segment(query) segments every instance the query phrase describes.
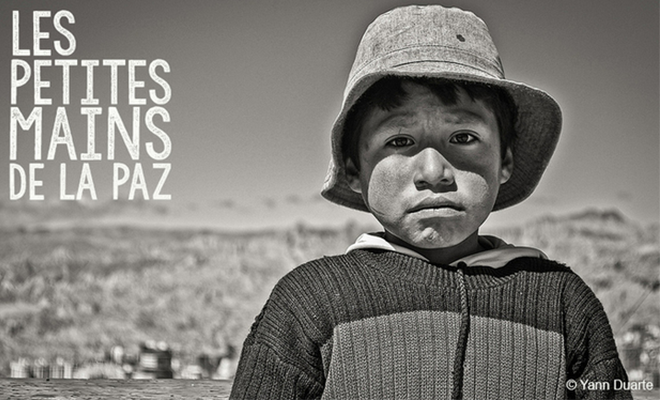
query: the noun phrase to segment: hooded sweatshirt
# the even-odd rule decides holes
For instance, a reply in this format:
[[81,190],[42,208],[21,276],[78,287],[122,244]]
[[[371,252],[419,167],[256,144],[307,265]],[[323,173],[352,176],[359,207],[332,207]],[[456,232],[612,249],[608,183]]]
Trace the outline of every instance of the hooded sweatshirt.
[[[277,284],[245,341],[231,395],[231,399],[303,399],[435,399],[439,398],[556,399],[569,397],[592,398],[632,398],[629,392],[616,389],[615,381],[627,382],[627,377],[619,359],[608,320],[599,301],[581,279],[568,268],[550,260],[538,249],[511,246],[494,237],[480,237],[480,245],[488,250],[464,258],[449,265],[434,265],[414,251],[388,242],[379,234],[364,234],[349,248],[346,254],[318,259],[297,267]],[[587,382],[608,382],[595,391]]]

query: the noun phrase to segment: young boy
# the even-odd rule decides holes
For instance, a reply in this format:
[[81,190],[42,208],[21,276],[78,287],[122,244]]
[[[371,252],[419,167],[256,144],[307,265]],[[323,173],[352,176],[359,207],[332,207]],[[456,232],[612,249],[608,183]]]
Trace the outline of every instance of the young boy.
[[557,103],[542,91],[504,78],[501,63],[484,22],[469,12],[437,6],[412,6],[394,9],[373,21],[362,38],[345,92],[343,106],[332,130],[332,161],[322,194],[330,201],[373,214],[385,229],[383,233],[362,235],[346,254],[312,261],[293,270],[277,284],[246,339],[230,398],[419,399],[446,398],[496,398],[535,399],[575,397],[598,398],[631,398],[629,392],[616,390],[615,380],[627,381],[606,315],[592,291],[567,267],[549,260],[539,250],[511,246],[494,237],[478,236],[478,230],[491,211],[514,205],[529,196],[537,184],[557,143],[562,117]]

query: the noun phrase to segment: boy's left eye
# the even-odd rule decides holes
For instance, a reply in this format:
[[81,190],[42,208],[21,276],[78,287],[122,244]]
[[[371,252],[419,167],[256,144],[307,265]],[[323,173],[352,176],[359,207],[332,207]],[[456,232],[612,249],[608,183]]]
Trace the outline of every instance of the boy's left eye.
[[413,140],[407,137],[396,137],[392,139],[387,142],[387,145],[394,147],[402,147],[409,146],[413,144],[414,144]]
[[468,144],[478,140],[476,136],[472,134],[468,133],[460,133],[453,135],[450,139],[450,143],[459,144]]

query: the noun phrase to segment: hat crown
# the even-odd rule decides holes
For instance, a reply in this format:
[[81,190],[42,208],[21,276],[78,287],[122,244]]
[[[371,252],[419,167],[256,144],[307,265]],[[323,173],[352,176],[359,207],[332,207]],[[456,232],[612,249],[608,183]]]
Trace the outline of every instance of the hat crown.
[[447,8],[440,6],[410,6],[397,8],[379,16],[369,25],[362,38],[350,73],[345,95],[346,96],[355,83],[367,74],[371,74],[377,71],[391,71],[409,64],[420,63],[436,63],[443,64],[446,71],[464,72],[466,68],[477,71],[481,75],[492,78],[503,79],[504,73],[501,61],[485,22],[473,13],[456,8]]

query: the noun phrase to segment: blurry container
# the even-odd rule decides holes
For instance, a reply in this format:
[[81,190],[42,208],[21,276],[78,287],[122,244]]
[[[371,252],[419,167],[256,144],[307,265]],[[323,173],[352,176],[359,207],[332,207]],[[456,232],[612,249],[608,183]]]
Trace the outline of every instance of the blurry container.
[[33,368],[33,377],[39,379],[50,379],[50,367],[46,360],[42,358],[35,360]]
[[70,362],[66,362],[63,358],[59,357],[56,360],[55,364],[50,367],[50,379],[73,379],[73,366]]
[[60,364],[55,364],[50,367],[50,377],[53,379],[64,379],[64,365]]
[[133,376],[134,379],[169,379],[173,378],[172,361],[172,353],[167,346],[167,345],[162,342],[156,345],[150,342],[142,345],[137,368]]
[[125,361],[125,351],[123,347],[121,346],[113,346],[110,352],[110,358],[112,362],[119,365],[123,365]]
[[151,371],[159,369],[159,354],[152,352],[143,352],[140,356],[139,366],[141,370],[146,371]]
[[74,366],[72,363],[66,362],[65,361],[64,368],[64,379],[73,379],[74,371]]
[[10,362],[10,378],[17,378],[21,379],[26,378],[31,378],[30,364],[28,360],[24,358],[20,358],[17,362]]
[[184,367],[182,371],[181,372],[181,379],[185,379],[196,380],[202,379],[203,375],[203,371],[201,367],[198,365],[189,365],[185,367]]

